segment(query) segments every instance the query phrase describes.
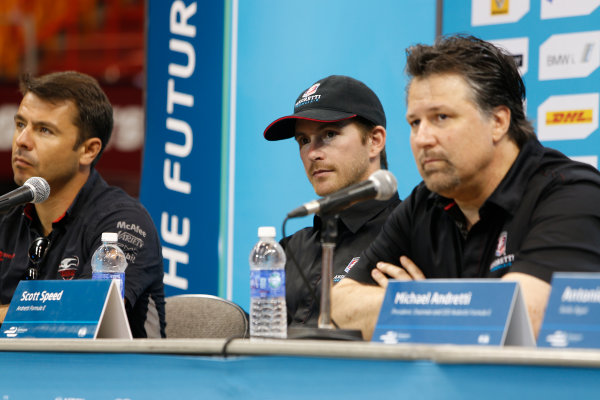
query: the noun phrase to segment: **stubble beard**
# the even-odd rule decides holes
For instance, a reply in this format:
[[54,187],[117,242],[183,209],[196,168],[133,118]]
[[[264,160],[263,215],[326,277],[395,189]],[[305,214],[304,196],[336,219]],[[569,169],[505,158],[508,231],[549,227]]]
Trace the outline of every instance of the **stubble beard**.
[[312,185],[318,196],[326,196],[336,192],[349,186],[363,181],[369,177],[365,177],[369,167],[368,161],[364,162],[362,161],[358,161],[351,164],[351,167],[344,172],[346,173],[341,173],[339,168],[335,168],[334,171],[335,176],[331,177],[326,183],[328,184],[323,189],[319,189],[319,182],[314,179],[310,179]]
[[449,168],[445,170],[438,170],[430,172],[423,172],[423,179],[428,189],[433,192],[445,197],[452,197],[452,195],[461,184],[461,179],[458,177],[453,168]]

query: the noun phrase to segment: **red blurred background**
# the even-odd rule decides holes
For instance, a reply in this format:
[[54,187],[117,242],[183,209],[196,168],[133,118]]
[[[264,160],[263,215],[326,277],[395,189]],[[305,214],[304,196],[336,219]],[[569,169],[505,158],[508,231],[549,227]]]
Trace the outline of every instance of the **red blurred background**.
[[1,0],[0,5],[0,195],[14,188],[10,159],[12,134],[14,129],[13,117],[21,97],[18,91],[18,76],[24,72],[40,75],[56,71],[75,70],[92,75],[98,80],[115,108],[115,127],[110,143],[97,168],[109,183],[121,187],[137,198],[139,189],[144,137],[143,90],[144,80],[144,27],[145,5],[143,0]]

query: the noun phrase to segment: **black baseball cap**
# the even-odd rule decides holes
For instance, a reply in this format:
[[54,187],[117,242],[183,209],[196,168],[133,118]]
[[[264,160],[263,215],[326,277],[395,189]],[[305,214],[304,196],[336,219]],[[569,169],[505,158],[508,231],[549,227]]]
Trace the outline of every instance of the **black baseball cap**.
[[273,141],[294,137],[295,121],[301,119],[319,122],[335,122],[359,116],[366,119],[376,125],[386,126],[386,118],[382,105],[375,93],[363,83],[351,77],[339,75],[332,75],[318,81],[300,93],[294,105],[294,113],[280,118],[271,123],[264,131],[265,139]]

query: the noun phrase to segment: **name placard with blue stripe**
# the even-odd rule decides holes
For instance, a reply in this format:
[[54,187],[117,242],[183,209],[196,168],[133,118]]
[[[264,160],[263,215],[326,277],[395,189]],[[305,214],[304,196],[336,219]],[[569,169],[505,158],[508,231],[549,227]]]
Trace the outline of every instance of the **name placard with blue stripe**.
[[41,281],[21,281],[14,294],[6,316],[1,327],[1,337],[10,338],[74,338],[91,339],[103,337],[122,338],[132,338],[123,303],[116,282],[109,280],[43,280]]
[[543,347],[568,348],[600,348],[600,273],[554,273],[552,280],[552,288],[538,341],[538,346]]
[[389,281],[377,324],[373,336],[373,341],[388,343],[420,343],[443,344],[485,345],[513,345],[534,346],[535,342],[525,306],[518,283],[492,279],[470,280],[440,280],[432,279],[423,281]]

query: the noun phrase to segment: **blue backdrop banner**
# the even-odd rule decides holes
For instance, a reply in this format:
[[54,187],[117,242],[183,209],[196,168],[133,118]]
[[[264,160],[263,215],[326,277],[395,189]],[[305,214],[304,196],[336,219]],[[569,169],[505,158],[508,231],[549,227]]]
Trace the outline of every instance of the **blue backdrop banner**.
[[156,224],[161,238],[165,269],[165,292],[169,295],[188,291],[198,293],[216,293],[218,285],[218,241],[220,202],[222,119],[225,0],[205,2],[174,0],[148,1],[146,120],[146,135],[141,198]]

